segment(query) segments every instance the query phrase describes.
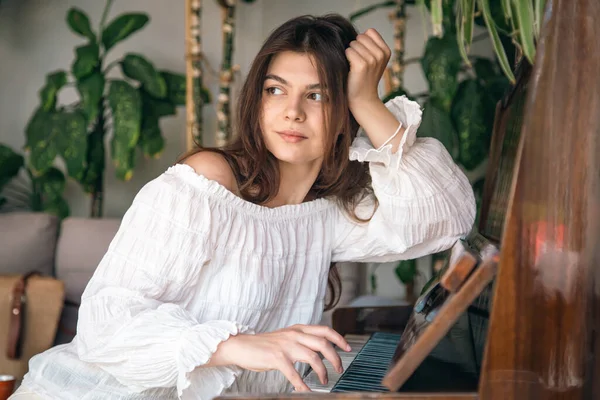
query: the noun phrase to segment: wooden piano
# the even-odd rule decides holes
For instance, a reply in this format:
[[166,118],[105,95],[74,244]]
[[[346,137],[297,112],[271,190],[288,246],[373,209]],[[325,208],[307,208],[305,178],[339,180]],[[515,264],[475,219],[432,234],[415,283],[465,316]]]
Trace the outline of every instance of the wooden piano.
[[469,236],[455,245],[440,275],[426,287],[413,307],[340,308],[333,314],[333,328],[347,337],[353,348],[352,354],[344,355],[344,371],[341,375],[329,370],[329,386],[323,387],[311,372],[304,378],[314,392],[266,395],[222,396],[242,399],[265,398],[414,399],[462,400],[471,399],[497,400],[530,399],[543,400],[600,399],[600,173],[600,0],[548,0],[544,27],[537,48],[536,62],[533,68],[523,61],[517,69],[517,83],[497,106],[490,156],[478,226]]

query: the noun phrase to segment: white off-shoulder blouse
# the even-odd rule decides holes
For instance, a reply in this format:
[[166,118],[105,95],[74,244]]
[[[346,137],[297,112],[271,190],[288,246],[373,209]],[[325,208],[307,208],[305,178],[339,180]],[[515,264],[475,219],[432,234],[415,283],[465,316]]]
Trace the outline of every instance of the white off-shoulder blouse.
[[[235,334],[268,332],[296,324],[318,324],[322,316],[330,262],[343,261],[385,262],[414,258],[446,249],[471,230],[475,216],[475,199],[468,180],[439,141],[431,138],[415,138],[421,119],[421,109],[417,103],[399,96],[386,104],[406,129],[400,148],[393,154],[390,144],[375,150],[362,129],[351,148],[350,159],[370,163],[373,186],[379,205],[369,223],[357,224],[327,198],[300,204],[269,208],[244,201],[216,182],[199,175],[188,165],[177,164],[143,187],[124,216],[118,231],[82,296],[76,337],[71,343],[55,347],[33,358],[22,385],[45,398],[71,400],[139,399],[208,399],[220,394],[236,392],[273,393],[292,389],[279,371],[256,373],[236,367],[204,367],[220,342]],[[368,197],[358,208],[359,215],[371,216],[373,199]]]

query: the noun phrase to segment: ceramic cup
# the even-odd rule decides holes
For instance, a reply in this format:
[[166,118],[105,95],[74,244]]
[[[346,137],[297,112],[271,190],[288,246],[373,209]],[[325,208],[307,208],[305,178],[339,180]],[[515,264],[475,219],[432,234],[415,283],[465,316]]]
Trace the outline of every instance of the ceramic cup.
[[15,385],[16,379],[14,376],[8,375],[0,375],[0,400],[7,400],[9,396],[13,393]]

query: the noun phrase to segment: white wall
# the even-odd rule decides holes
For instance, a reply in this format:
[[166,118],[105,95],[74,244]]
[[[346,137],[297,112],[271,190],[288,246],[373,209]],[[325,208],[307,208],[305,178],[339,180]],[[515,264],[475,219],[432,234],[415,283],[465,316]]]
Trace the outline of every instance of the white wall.
[[[105,1],[95,0],[3,0],[0,6],[0,142],[19,150],[23,145],[25,125],[39,102],[38,94],[47,73],[56,69],[70,69],[75,48],[85,40],[70,32],[65,22],[66,10],[75,5],[90,15],[93,26],[97,28]],[[151,21],[144,29],[118,45],[111,51],[109,59],[115,59],[127,52],[138,52],[143,54],[159,68],[185,72],[184,17],[184,0],[129,0],[114,2],[109,19],[125,11],[143,11],[150,15]],[[269,32],[284,21],[300,14],[323,14],[329,12],[337,12],[347,16],[355,10],[381,0],[257,0],[251,4],[240,2],[236,15],[238,32],[236,40],[234,62],[241,66],[241,75],[245,75],[254,55]],[[142,185],[164,171],[185,148],[185,114],[182,107],[177,116],[163,119],[161,124],[166,141],[166,149],[161,159],[148,161],[140,157],[132,181],[126,182],[117,181],[109,162],[105,182],[106,186],[104,212],[106,217],[121,217]],[[218,70],[221,53],[220,9],[214,0],[203,0],[204,10],[202,24],[204,52],[213,69]],[[424,47],[427,24],[419,10],[409,6],[405,59],[421,56]],[[391,47],[392,41],[392,27],[388,20],[389,8],[373,12],[355,23],[361,32],[372,26],[378,30]],[[89,200],[76,183],[70,182],[66,194],[73,216],[88,216]],[[394,297],[400,295],[397,280],[393,275],[393,264],[378,268],[380,294]],[[419,63],[407,66],[404,85],[412,94],[426,90],[427,88]],[[205,113],[205,132],[214,132],[216,127],[214,108],[208,106]],[[207,74],[206,83],[213,93],[217,93],[218,77]],[[66,102],[73,101],[75,95],[71,91],[60,98]],[[234,89],[234,95],[242,82],[239,78]],[[208,137],[205,143],[213,144]]]

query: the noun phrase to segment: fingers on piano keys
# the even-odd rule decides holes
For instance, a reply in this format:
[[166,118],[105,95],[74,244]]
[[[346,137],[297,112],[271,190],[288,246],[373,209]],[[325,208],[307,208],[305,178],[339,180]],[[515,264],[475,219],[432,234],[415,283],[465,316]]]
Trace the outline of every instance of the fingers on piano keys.
[[339,351],[344,370],[341,374],[336,372],[328,360],[323,360],[328,373],[328,381],[326,385],[321,384],[316,373],[312,371],[305,377],[305,382],[313,392],[333,392],[337,393],[350,392],[388,392],[387,388],[381,385],[382,380],[388,371],[401,337],[400,334],[378,332],[371,335],[346,335],[345,337],[352,347],[352,352]]

